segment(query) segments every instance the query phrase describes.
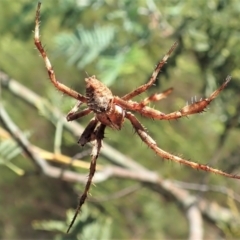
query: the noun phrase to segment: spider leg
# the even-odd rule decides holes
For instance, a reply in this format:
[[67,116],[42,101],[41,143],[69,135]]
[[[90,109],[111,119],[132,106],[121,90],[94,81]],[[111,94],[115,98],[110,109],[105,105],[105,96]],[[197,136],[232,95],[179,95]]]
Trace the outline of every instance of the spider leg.
[[216,90],[211,94],[209,98],[206,98],[202,100],[198,101],[186,106],[179,110],[168,114],[166,114],[152,108],[145,106],[144,107],[139,103],[131,101],[125,101],[117,97],[114,97],[114,103],[126,109],[139,112],[142,115],[149,118],[160,120],[171,120],[181,118],[181,117],[199,113],[204,111],[209,104],[214,100],[227,85],[231,78],[232,77],[228,76],[227,77],[224,83]]
[[127,100],[131,99],[136,96],[142,93],[147,90],[147,89],[153,85],[156,80],[157,77],[160,71],[167,61],[171,54],[177,46],[178,44],[179,43],[175,42],[167,53],[163,58],[157,65],[148,82],[148,83],[142,85],[136,89],[122,97],[123,100]]
[[141,114],[144,116],[154,118],[152,119],[165,120],[169,120],[181,118],[181,117],[199,113],[204,111],[209,104],[214,100],[227,85],[231,78],[229,75],[226,79],[226,81],[216,90],[211,94],[209,98],[206,98],[202,100],[198,101],[186,106],[179,110],[168,114],[163,114],[156,110],[148,107],[146,107],[141,110]]
[[72,121],[87,115],[91,112],[92,112],[92,110],[88,108],[87,108],[83,110],[78,112],[70,112],[68,113],[66,119],[67,117],[67,121]]
[[77,112],[78,111],[79,111],[80,106],[84,103],[80,101],[77,101],[73,108],[70,110],[67,116],[69,115],[69,116]]
[[144,107],[145,106],[149,103],[155,101],[159,101],[167,97],[173,90],[173,88],[170,88],[161,93],[155,93],[150,96],[146,98],[142,101],[138,104],[140,104]]
[[79,111],[79,107],[83,104],[82,103],[81,101],[77,101],[77,102],[74,107],[70,110],[66,117],[67,121],[72,121],[82,117],[90,113],[90,112],[93,111],[88,108],[85,109],[81,111]]
[[179,157],[171,154],[165,151],[158,147],[156,143],[147,133],[144,127],[143,126],[131,112],[126,112],[126,113],[125,117],[130,121],[137,133],[145,144],[151,148],[156,154],[164,159],[173,161],[182,164],[186,165],[191,168],[205,171],[213,173],[224,176],[230,178],[240,179],[240,176],[227,173],[217,169],[209,167],[210,166],[189,161]]
[[87,143],[92,141],[96,139],[96,137],[94,131],[95,130],[97,125],[99,122],[96,118],[92,118],[87,126],[83,132],[81,136],[78,141],[78,145],[79,143],[82,147],[83,146]]
[[49,77],[54,86],[60,91],[80,101],[85,103],[87,102],[87,98],[72,89],[57,81],[55,74],[49,59],[48,59],[46,51],[44,49],[40,40],[39,28],[40,20],[40,10],[41,4],[39,1],[36,13],[35,23],[34,40],[35,45],[43,58],[48,72]]
[[80,198],[79,201],[78,205],[73,218],[67,230],[67,234],[69,232],[75,221],[77,216],[81,209],[81,208],[85,201],[88,195],[88,194],[92,181],[96,168],[96,163],[102,144],[102,140],[104,137],[104,131],[106,126],[102,124],[100,124],[96,129],[93,134],[95,135],[94,145],[92,150],[91,157],[92,157],[91,160],[90,166],[88,179],[83,193]]

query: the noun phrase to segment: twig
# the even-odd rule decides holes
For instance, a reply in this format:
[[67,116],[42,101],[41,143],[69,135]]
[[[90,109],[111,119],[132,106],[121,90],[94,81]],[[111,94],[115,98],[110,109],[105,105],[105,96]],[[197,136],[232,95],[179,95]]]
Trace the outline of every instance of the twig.
[[106,196],[99,197],[95,198],[91,197],[90,196],[89,201],[94,202],[103,202],[112,200],[122,198],[133,193],[134,192],[142,188],[143,187],[139,184],[135,184],[135,185],[128,187],[116,192],[113,194]]
[[[72,133],[78,139],[81,132],[82,133],[84,129],[81,125],[76,122],[70,122],[72,123],[67,122],[65,117],[58,109],[54,107],[48,102],[44,99],[39,96],[35,93],[8,76],[8,75],[0,71],[0,83],[3,87],[7,88],[15,95],[19,97],[28,103],[34,106],[39,110],[43,108],[50,111],[52,119],[51,120],[52,122],[56,122],[60,119],[62,119],[63,125],[66,129]],[[107,158],[110,161],[116,164],[124,167],[129,169],[133,169],[138,171],[145,170],[141,165],[127,157],[104,142],[104,146],[101,150],[101,154]]]
[[[86,150],[80,153],[79,153],[72,157],[67,156],[63,154],[58,153],[58,154],[47,151],[34,145],[32,145],[32,150],[38,155],[42,158],[48,161],[52,162],[56,162],[61,164],[75,166],[73,167],[88,169],[89,167],[89,163],[79,159],[83,158],[85,156],[87,152],[89,156],[89,150]],[[9,139],[12,137],[11,136],[7,131],[0,127],[0,139]],[[101,164],[98,164],[97,168],[98,170],[102,168]]]
[[[0,105],[0,118],[3,123],[3,124],[10,133],[15,140],[21,147],[26,155],[27,156],[31,159],[35,166],[37,166],[38,170],[40,171],[44,174],[51,177],[55,178],[59,178],[61,174],[61,169],[49,165],[46,161],[33,151],[32,146],[24,135],[13,122],[3,107],[1,103]],[[81,175],[71,171],[64,171],[64,174],[62,174],[62,179],[66,181],[75,182],[85,182],[86,178],[85,175]]]
[[233,192],[230,196],[229,193],[229,188],[223,186],[213,185],[200,184],[194,183],[190,183],[182,182],[174,180],[173,183],[178,187],[184,189],[193,190],[203,192],[207,192],[212,191],[221,193],[226,195],[230,197],[236,201],[240,203],[240,195],[235,192]]
[[[196,211],[200,211],[199,217],[206,216],[206,219],[216,223],[220,221],[230,224],[235,218],[231,211],[218,205],[196,197],[190,194],[188,190],[181,189],[177,186],[172,181],[163,179],[157,174],[150,171],[117,151],[105,143],[102,154],[116,164],[125,167],[104,167],[101,171],[97,172],[94,178],[94,183],[104,181],[112,177],[117,178],[132,179],[140,182],[151,190],[154,191],[170,200],[178,202],[183,210],[188,213],[190,229],[194,229],[195,229],[198,224],[198,228],[202,229],[201,220],[195,221],[192,216],[199,213]],[[0,105],[0,116],[6,127],[13,137],[19,144],[27,155],[38,167],[46,175],[53,177],[59,177],[61,173],[61,169],[50,166],[47,162],[34,152],[33,147],[24,137],[20,131],[11,120],[3,108]],[[14,80],[9,78],[6,74],[0,72],[0,82],[3,86],[8,88],[11,92],[25,100],[39,109],[42,107],[50,108],[54,120],[63,119],[63,115],[57,109],[52,107],[49,103],[45,105],[42,98],[37,95]],[[85,182],[87,177],[74,172],[65,170],[62,175],[63,180],[75,182]],[[83,129],[79,124],[75,122],[70,124],[63,120],[64,127],[65,127],[74,134],[79,135]],[[191,230],[189,236],[196,236],[194,232]],[[200,231],[198,234],[200,240],[202,232]]]
[[187,211],[186,215],[189,223],[189,240],[196,240],[203,239],[203,222],[201,213],[198,207],[198,205],[197,203],[192,205],[187,209]]

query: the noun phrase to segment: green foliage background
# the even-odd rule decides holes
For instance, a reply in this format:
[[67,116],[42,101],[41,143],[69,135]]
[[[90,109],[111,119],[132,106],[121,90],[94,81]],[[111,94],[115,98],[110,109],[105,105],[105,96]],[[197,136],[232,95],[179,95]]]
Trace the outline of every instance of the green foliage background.
[[[164,68],[155,86],[138,98],[142,99],[152,93],[174,86],[174,93],[166,99],[153,106],[163,112],[170,112],[181,108],[196,95],[198,99],[203,96],[207,96],[219,86],[230,73],[233,78],[228,87],[211,105],[206,113],[170,122],[160,122],[138,116],[151,135],[163,149],[195,161],[210,165],[228,172],[239,173],[240,113],[240,71],[239,67],[240,49],[240,27],[239,22],[240,2],[232,0],[177,1],[171,0],[152,1],[148,0],[95,1],[60,0],[56,1],[42,1],[41,18],[41,36],[59,80],[84,94],[84,78],[90,75],[94,75],[109,86],[115,95],[121,96],[147,81],[157,63],[175,41],[179,41],[179,46]],[[64,238],[63,233],[66,229],[66,219],[72,216],[70,209],[76,208],[77,194],[84,187],[45,177],[34,173],[34,166],[25,158],[19,155],[12,160],[15,165],[27,173],[21,177],[3,163],[0,169],[0,206],[1,210],[0,223],[0,237],[4,239],[23,238]],[[74,238],[79,237],[78,229],[83,229],[85,239],[173,239],[186,238],[188,231],[187,220],[174,202],[170,202],[141,186],[131,194],[114,200],[87,203],[73,233]],[[28,0],[14,1],[0,0],[0,70],[49,100],[66,114],[73,105],[74,101],[56,91],[49,82],[43,62],[33,44],[34,19],[37,2]],[[123,153],[149,169],[157,172],[165,178],[186,182],[212,184],[223,186],[239,194],[239,182],[211,174],[201,172],[161,160],[141,142],[128,122],[121,131],[107,130],[105,141]],[[30,133],[30,142],[52,152],[55,132],[53,124],[49,123],[32,108],[2,88],[1,101],[14,121],[18,123],[19,128]],[[137,184],[129,180],[111,179],[92,188],[91,193],[95,199],[107,198],[121,190]],[[219,224],[218,228],[206,222],[205,229],[206,238],[223,235],[236,237],[238,233]],[[62,150],[66,155],[73,156],[81,151],[74,138],[63,132],[63,143]],[[206,191],[200,196],[228,207],[227,196]],[[79,119],[80,124],[86,125],[90,118]],[[107,165],[108,161],[100,156],[99,163]],[[7,158],[1,150],[1,159]]]

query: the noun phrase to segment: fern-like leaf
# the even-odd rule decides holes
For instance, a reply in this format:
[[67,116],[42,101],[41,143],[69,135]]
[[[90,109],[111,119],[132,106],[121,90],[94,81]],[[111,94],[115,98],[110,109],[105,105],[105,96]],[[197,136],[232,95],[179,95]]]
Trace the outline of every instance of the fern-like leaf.
[[75,64],[80,69],[84,68],[88,64],[94,61],[96,57],[98,57],[102,51],[109,47],[112,42],[115,35],[115,30],[111,27],[99,27],[95,26],[92,30],[86,30],[81,26],[76,29],[75,33],[66,34],[68,33],[61,34],[56,37],[57,49],[57,54],[62,54],[68,57],[68,63],[71,65]]

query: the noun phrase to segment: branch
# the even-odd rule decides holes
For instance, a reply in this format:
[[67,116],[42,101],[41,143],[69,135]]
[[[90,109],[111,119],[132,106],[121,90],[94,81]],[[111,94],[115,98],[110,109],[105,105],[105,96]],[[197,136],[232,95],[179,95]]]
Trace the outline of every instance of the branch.
[[85,175],[81,175],[71,171],[65,170],[63,173],[61,169],[54,167],[50,165],[42,158],[37,154],[34,152],[33,147],[28,141],[26,137],[24,135],[12,121],[3,107],[1,103],[0,105],[0,119],[3,123],[3,124],[12,136],[15,141],[19,144],[28,158],[32,160],[32,161],[37,167],[37,169],[46,175],[55,178],[60,178],[66,181],[73,182],[85,182],[86,178],[86,176]]
[[138,172],[118,167],[109,167],[111,166],[103,168],[101,171],[96,172],[94,180],[94,183],[105,181],[110,178],[116,178],[130,179],[141,182],[144,186],[154,191],[168,199],[174,201],[178,203],[182,210],[187,211],[193,206],[196,205],[199,209],[202,215],[206,217],[206,220],[210,220],[216,223],[221,222],[230,224],[236,221],[236,218],[232,212],[232,211],[227,208],[222,207],[214,202],[210,202],[204,199],[199,199],[198,196],[191,195],[189,191],[179,188],[175,182],[171,180],[164,179],[158,174],[153,172],[147,171]]
[[[162,179],[161,176],[145,168],[131,159],[125,156],[105,143],[102,153],[105,157],[115,164],[123,167],[103,167],[100,171],[95,174],[94,181],[95,183],[105,181],[112,177],[117,178],[132,179],[141,182],[142,185],[146,187],[169,200],[175,201],[187,215],[189,220],[190,230],[189,239],[202,239],[202,215],[207,220],[218,223],[219,221],[230,224],[236,220],[231,210],[222,207],[214,203],[209,202],[203,199],[200,199],[195,196],[191,195],[189,191],[179,188],[173,181]],[[57,178],[61,178],[66,181],[86,183],[86,176],[70,171],[57,168],[50,165],[34,151],[33,147],[24,136],[22,133],[12,121],[0,104],[0,117],[4,123],[5,126],[27,155],[38,167],[43,173],[49,176]],[[40,110],[43,107],[51,111],[52,120],[58,120],[62,118],[65,129],[66,128],[73,134],[78,136],[83,130],[82,126],[75,122],[68,124],[62,114],[39,96],[9,77],[0,71],[0,83],[6,88],[7,88],[17,96],[23,99]]]
[[[4,87],[10,90],[13,94],[27,102],[35,107],[39,110],[43,109],[49,111],[51,114],[48,115],[52,117],[51,122],[57,122],[61,117],[64,127],[69,131],[77,138],[78,138],[80,134],[85,129],[81,125],[76,122],[70,122],[72,123],[67,122],[65,117],[58,109],[54,107],[48,102],[44,99],[39,96],[15,80],[10,78],[8,75],[0,71],[0,84]],[[101,155],[102,155],[115,164],[122,166],[129,169],[140,170],[147,170],[131,159],[127,157],[104,142],[104,146],[101,150]]]
[[[31,147],[34,153],[38,155],[42,158],[48,161],[56,162],[61,164],[68,165],[72,165],[70,166],[86,169],[90,168],[89,167],[89,163],[85,161],[81,160],[78,160],[86,156],[89,156],[91,151],[89,151],[89,149],[76,154],[75,156],[71,157],[65,155],[60,153],[54,153],[47,151],[32,144]],[[12,138],[10,134],[7,131],[0,127],[0,139],[8,139]],[[103,167],[99,164],[98,165],[95,169],[99,170]]]
[[203,239],[203,225],[202,216],[200,210],[197,205],[198,204],[194,204],[188,208],[187,213],[186,213],[189,224],[189,237],[188,239],[190,240]]

